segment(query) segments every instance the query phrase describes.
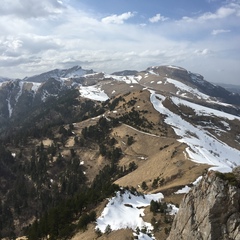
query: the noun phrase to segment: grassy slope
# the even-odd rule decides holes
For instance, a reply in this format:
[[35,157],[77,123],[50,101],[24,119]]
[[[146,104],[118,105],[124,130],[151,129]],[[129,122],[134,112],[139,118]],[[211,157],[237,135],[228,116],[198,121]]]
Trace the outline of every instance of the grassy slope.
[[[186,145],[178,142],[172,129],[165,125],[163,116],[160,116],[159,113],[154,110],[149,100],[149,94],[146,90],[142,92],[134,92],[124,97],[127,103],[132,99],[137,99],[137,103],[134,105],[140,110],[146,110],[149,112],[144,114],[147,119],[152,122],[154,127],[149,131],[149,129],[140,131],[137,129],[124,124],[122,124],[112,130],[111,135],[118,141],[118,145],[122,148],[124,154],[119,163],[120,166],[128,166],[129,163],[133,161],[138,165],[137,169],[125,176],[117,180],[116,183],[122,186],[131,186],[135,187],[140,191],[144,191],[139,187],[144,180],[146,182],[149,188],[144,192],[155,192],[162,191],[166,197],[166,201],[179,204],[183,195],[172,195],[173,192],[192,181],[196,180],[208,166],[197,164],[187,159],[184,153]],[[127,230],[119,230],[108,235],[104,235],[97,239],[131,239],[132,235],[131,231]],[[89,225],[88,230],[84,232],[80,232],[75,235],[74,240],[81,239],[94,239],[96,236],[93,225]],[[114,112],[109,112],[107,116],[118,117],[132,109],[130,108],[123,108],[124,103],[120,102]],[[151,187],[153,180],[158,177],[164,178],[166,183],[154,189]],[[133,144],[129,146],[126,144],[128,136],[133,136],[134,140]],[[156,235],[157,239],[163,239],[166,237],[165,233],[162,231]],[[146,220],[150,220],[153,216],[149,211],[149,209],[146,209]],[[93,168],[87,170],[88,176],[94,174],[95,172]],[[97,210],[97,215],[100,216],[103,205],[101,205]]]

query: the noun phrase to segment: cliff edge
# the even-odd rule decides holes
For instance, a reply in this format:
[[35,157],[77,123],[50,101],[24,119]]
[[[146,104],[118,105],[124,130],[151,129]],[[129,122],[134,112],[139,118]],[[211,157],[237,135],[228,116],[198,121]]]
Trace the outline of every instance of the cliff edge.
[[183,199],[179,207],[179,211],[174,220],[169,236],[166,240],[177,240],[175,239],[192,240],[240,240],[240,194],[239,171],[234,171],[234,173],[223,174],[218,172],[209,171],[202,179],[199,184],[192,189]]

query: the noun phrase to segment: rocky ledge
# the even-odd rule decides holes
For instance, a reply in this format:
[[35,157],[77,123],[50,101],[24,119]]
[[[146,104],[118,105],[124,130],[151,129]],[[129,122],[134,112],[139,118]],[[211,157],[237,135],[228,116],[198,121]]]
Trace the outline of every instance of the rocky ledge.
[[223,174],[221,173],[210,171],[204,176],[197,186],[194,187],[189,193],[185,195],[180,205],[179,211],[174,220],[168,240],[177,240],[175,239],[192,240],[240,240],[240,194],[239,173],[238,169],[232,173]]

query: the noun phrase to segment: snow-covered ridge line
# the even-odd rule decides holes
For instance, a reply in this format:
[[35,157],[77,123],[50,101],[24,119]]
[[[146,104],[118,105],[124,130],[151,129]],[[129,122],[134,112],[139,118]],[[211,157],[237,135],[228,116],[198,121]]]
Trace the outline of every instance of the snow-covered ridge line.
[[234,167],[240,165],[240,151],[231,147],[214,137],[208,132],[202,129],[201,126],[194,126],[180,117],[180,116],[172,112],[168,109],[164,107],[162,103],[165,99],[165,97],[159,94],[157,94],[152,90],[150,90],[150,100],[157,111],[162,114],[166,115],[165,122],[173,128],[175,132],[180,138],[178,141],[184,143],[188,145],[186,151],[190,159],[195,162],[203,164],[207,164],[214,167],[209,168],[223,172],[231,172]]
[[46,81],[50,78],[55,78],[53,79],[61,80],[61,78],[66,78],[64,79],[71,78],[78,78],[83,76],[89,73],[89,74],[93,73],[93,70],[85,70],[80,67],[82,66],[74,66],[74,67],[67,69],[56,69],[40,74],[35,75],[30,77],[26,77],[23,79],[22,80],[26,82],[42,82]]

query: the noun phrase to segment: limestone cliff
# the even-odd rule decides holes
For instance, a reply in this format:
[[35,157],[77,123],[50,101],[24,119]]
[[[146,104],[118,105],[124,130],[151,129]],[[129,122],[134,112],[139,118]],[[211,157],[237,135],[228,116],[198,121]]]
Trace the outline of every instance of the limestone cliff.
[[180,205],[179,211],[174,220],[168,240],[213,240],[240,240],[240,189],[238,180],[232,173],[226,174],[217,173],[212,171],[207,173],[198,185],[193,188],[183,199]]

